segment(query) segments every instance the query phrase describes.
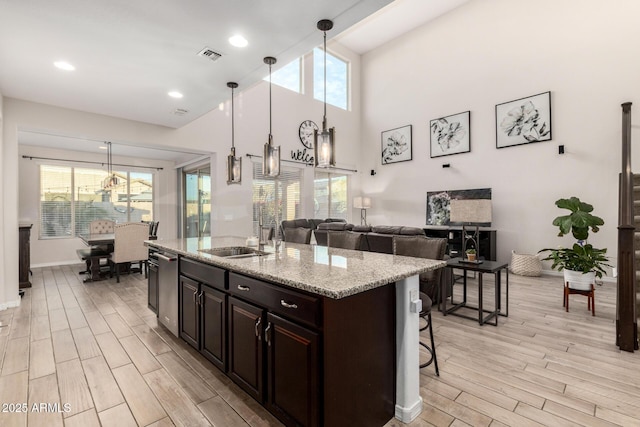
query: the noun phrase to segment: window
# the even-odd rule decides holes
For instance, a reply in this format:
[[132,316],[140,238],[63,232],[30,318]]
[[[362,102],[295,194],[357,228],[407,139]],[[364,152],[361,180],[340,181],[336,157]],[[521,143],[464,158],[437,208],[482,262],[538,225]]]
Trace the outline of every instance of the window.
[[76,168],[72,167],[40,165],[40,238],[54,238],[75,237],[79,234],[86,233],[90,222],[96,219],[110,219],[120,223],[127,222],[149,221],[153,219],[153,202],[152,191],[153,175],[149,173],[114,171],[119,180],[119,184],[107,192],[103,188],[103,183],[107,175],[106,171],[99,169]]
[[[327,52],[326,57],[326,99],[327,103],[346,110],[348,106],[348,63],[334,56]],[[314,48],[314,98],[324,102],[324,49]]]
[[[273,72],[271,76],[272,83],[293,91],[297,93],[301,93],[301,62],[302,58],[296,58],[295,60]],[[269,75],[263,79],[269,82]]]
[[301,216],[300,207],[300,192],[302,177],[302,170],[297,168],[292,168],[281,166],[281,171],[279,176],[275,178],[262,176],[262,167],[261,163],[253,163],[253,226],[254,234],[258,235],[260,214],[262,217],[264,227],[273,227],[279,234],[279,228],[277,225],[283,220],[289,220],[297,218]]
[[340,174],[316,171],[314,182],[314,218],[340,218],[346,220],[348,211],[347,198],[348,176],[344,174]]

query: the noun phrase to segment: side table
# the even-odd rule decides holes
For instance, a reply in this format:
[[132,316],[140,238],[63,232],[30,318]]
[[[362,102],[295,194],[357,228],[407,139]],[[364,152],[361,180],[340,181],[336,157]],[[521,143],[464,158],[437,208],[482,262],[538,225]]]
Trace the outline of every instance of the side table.
[[[495,323],[488,323],[497,327],[498,321],[498,315],[508,317],[509,291],[509,279],[508,264],[494,261],[485,261],[478,263],[465,262],[462,258],[454,258],[447,261],[446,268],[463,270],[463,298],[461,302],[454,302],[452,292],[451,299],[452,307],[447,308],[447,298],[442,298],[440,309],[444,316],[450,314],[474,320],[476,320],[476,318],[460,313],[455,312],[459,309],[464,307],[469,309],[473,309],[478,311],[477,319],[480,325],[487,324],[489,320],[494,319]],[[494,274],[495,280],[495,304],[493,310],[488,310],[483,308],[483,273],[487,273]],[[478,272],[478,306],[471,306],[467,304],[467,271]],[[504,314],[502,311],[501,302],[501,285],[502,270],[506,271],[506,301]],[[441,295],[446,295],[445,289],[441,289]],[[443,282],[442,287],[447,286]],[[488,313],[485,317],[484,313]]]

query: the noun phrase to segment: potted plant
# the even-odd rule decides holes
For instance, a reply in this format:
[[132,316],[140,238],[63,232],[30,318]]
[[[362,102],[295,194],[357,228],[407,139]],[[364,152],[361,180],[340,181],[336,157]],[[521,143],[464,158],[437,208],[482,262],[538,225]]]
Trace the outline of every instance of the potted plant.
[[470,261],[475,261],[476,259],[476,249],[472,248],[466,250],[467,259]]
[[606,272],[604,267],[611,267],[607,262],[606,249],[597,249],[587,242],[590,231],[596,233],[604,223],[603,219],[592,214],[593,206],[583,202],[578,197],[572,197],[568,199],[560,199],[555,202],[557,207],[570,210],[570,214],[558,216],[553,220],[553,224],[559,228],[559,237],[571,233],[578,241],[569,248],[560,247],[556,249],[547,248],[540,251],[550,253],[547,257],[542,259],[552,261],[551,268],[564,272],[565,283],[570,282],[573,289],[589,290],[596,277],[601,278]]

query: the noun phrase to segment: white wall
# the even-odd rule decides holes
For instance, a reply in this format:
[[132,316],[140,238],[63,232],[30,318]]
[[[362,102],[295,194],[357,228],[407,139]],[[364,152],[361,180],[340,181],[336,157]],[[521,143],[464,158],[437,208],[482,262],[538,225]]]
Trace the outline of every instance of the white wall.
[[[617,183],[621,165],[621,102],[640,101],[640,58],[637,54],[640,31],[636,18],[640,15],[640,2],[629,0],[612,3],[599,0],[540,0],[533,3],[507,0],[485,0],[472,2],[363,56],[362,61],[362,152],[365,158],[358,168],[377,170],[377,176],[363,175],[363,192],[373,198],[374,204],[368,215],[372,224],[400,224],[423,226],[426,220],[426,192],[491,187],[494,213],[493,227],[498,231],[498,260],[509,261],[511,250],[533,254],[542,248],[571,244],[571,238],[558,238],[551,221],[562,212],[553,205],[559,197],[577,196],[595,206],[595,214],[604,218],[605,226],[589,240],[597,247],[606,247],[611,256],[616,257],[617,231]],[[499,149],[495,147],[495,104],[551,90],[553,141]],[[467,110],[471,110],[471,152],[431,159],[429,149],[429,120]],[[380,165],[380,131],[406,125],[413,124],[413,161],[384,166]],[[636,103],[632,121],[640,124],[640,112]],[[566,154],[558,155],[559,144],[565,145]],[[452,168],[442,169],[443,163],[450,163]],[[636,149],[635,164],[639,164]]]
[[[19,221],[33,224],[31,232],[31,267],[37,267],[50,265],[71,264],[79,262],[75,250],[86,247],[79,238],[65,239],[40,239],[39,209],[40,191],[40,182],[39,165],[44,164],[48,165],[57,164],[79,166],[72,161],[104,161],[104,153],[92,153],[51,149],[24,145],[19,145],[19,180],[20,184],[19,205]],[[141,166],[148,166],[164,168],[160,171],[137,169],[146,172],[152,172],[154,176],[154,219],[160,221],[159,238],[175,238],[177,234],[177,212],[176,208],[177,190],[177,176],[173,162],[143,159],[136,159],[119,156],[113,156],[113,163]],[[48,160],[28,159],[22,158],[22,155],[70,160],[67,162],[57,162]],[[100,168],[100,165],[83,165],[81,167]]]

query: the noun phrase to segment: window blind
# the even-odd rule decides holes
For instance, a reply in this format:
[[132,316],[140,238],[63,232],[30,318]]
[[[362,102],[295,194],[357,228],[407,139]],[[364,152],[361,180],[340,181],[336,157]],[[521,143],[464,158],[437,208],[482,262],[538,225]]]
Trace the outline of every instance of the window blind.
[[314,182],[314,218],[336,218],[347,219],[348,209],[347,189],[348,187],[348,175],[332,173],[328,172],[316,171]]
[[258,231],[259,227],[259,219],[261,214],[263,219],[263,226],[268,227],[273,227],[279,234],[279,225],[282,220],[288,220],[297,218],[301,216],[300,207],[300,192],[302,177],[302,170],[297,168],[292,168],[281,165],[281,171],[279,176],[274,178],[262,175],[262,163],[253,163],[253,227],[255,235],[259,235]]

